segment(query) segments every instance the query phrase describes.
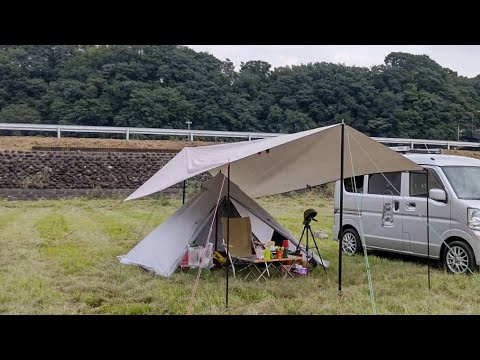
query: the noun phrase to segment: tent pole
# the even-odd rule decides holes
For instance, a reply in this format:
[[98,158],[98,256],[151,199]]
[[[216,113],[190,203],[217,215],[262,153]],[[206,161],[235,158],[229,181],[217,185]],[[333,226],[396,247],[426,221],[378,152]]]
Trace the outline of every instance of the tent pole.
[[428,286],[429,290],[431,289],[430,276],[430,248],[429,224],[429,172],[427,168],[426,170],[426,179],[427,187],[426,185],[427,191],[427,203],[426,207],[427,213],[427,262],[428,282]]
[[214,250],[217,251],[218,243],[218,209],[217,209],[215,214],[215,246]]
[[[227,191],[227,254],[229,254],[229,250],[230,224],[230,219],[231,213],[230,215],[231,210],[230,203],[230,162],[228,165],[228,171],[227,178],[228,176]],[[227,266],[226,279],[226,308],[228,308],[229,283],[229,266]]]
[[338,277],[338,290],[340,296],[342,289],[341,285],[342,269],[342,248],[343,226],[343,194],[344,172],[344,131],[345,125],[342,119],[341,128],[341,147],[340,170],[340,203],[339,226],[339,233],[338,237],[339,243],[339,254]]
[[182,204],[185,204],[185,200],[186,186],[186,180],[184,180],[183,183],[183,193]]

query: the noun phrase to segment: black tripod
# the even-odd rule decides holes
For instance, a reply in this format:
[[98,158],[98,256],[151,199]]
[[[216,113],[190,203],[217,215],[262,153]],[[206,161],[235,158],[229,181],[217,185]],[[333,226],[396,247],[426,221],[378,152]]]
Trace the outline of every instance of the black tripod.
[[[310,221],[304,221],[304,227],[302,233],[302,234],[296,248],[296,252],[299,250],[302,239],[305,233],[306,233],[306,248],[305,248],[307,256],[308,258],[309,242],[309,232],[311,236],[316,249],[322,266],[326,275],[326,269],[325,267],[319,250],[313,233],[310,226]],[[316,261],[313,257],[313,251],[311,260]],[[316,264],[312,266],[316,266]]]

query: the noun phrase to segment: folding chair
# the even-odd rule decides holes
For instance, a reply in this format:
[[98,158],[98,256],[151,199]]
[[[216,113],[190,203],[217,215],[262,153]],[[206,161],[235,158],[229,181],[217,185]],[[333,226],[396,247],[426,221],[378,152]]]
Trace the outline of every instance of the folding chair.
[[234,276],[236,277],[235,265],[239,265],[242,263],[247,266],[237,272],[239,272],[248,269],[250,273],[254,274],[250,268],[256,259],[256,257],[252,252],[252,234],[250,218],[249,217],[241,218],[230,218],[229,228],[230,230],[229,245],[229,249],[227,249],[227,223],[228,219],[224,217],[221,218],[222,224],[223,245],[230,261]]

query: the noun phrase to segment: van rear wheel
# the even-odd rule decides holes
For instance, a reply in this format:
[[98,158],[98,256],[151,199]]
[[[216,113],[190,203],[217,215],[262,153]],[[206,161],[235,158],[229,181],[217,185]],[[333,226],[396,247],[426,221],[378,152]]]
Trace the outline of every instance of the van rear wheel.
[[361,241],[357,231],[356,230],[352,228],[348,228],[343,231],[342,238],[342,251],[346,254],[351,256],[355,254],[356,253],[360,253],[362,248]]
[[475,257],[473,252],[469,245],[463,241],[452,241],[447,247],[443,253],[443,263],[447,271],[454,274],[461,274],[473,272],[475,268]]

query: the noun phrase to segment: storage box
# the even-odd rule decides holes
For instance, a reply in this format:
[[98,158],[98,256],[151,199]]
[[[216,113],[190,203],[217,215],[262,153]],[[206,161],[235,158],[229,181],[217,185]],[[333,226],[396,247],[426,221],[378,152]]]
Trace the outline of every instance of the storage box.
[[192,268],[199,268],[197,267],[205,268],[209,268],[213,267],[213,244],[209,243],[206,249],[202,246],[195,246],[189,247],[188,252],[188,266]]
[[204,250],[204,246],[196,246],[194,247],[189,247],[188,252],[188,266],[191,267],[199,267],[202,254]]
[[189,267],[188,262],[188,253],[189,255],[188,249],[185,253],[185,254],[180,263],[180,267],[183,268],[187,268]]
[[304,276],[308,274],[308,269],[305,267],[298,268],[294,267],[291,270],[291,272],[295,275],[300,276]]
[[209,268],[213,267],[213,243],[208,243],[205,249],[204,247],[200,253],[200,267],[205,268]]

